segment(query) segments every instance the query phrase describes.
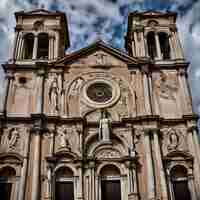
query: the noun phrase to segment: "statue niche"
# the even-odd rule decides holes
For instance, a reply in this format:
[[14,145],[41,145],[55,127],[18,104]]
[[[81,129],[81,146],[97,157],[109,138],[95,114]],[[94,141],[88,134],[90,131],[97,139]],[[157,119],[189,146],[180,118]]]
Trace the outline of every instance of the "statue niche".
[[58,115],[60,112],[61,102],[61,83],[60,76],[54,73],[55,74],[51,74],[47,82],[47,86],[48,90],[47,98],[48,112],[50,115]]
[[111,123],[109,118],[109,114],[107,110],[103,109],[101,112],[101,117],[99,121],[99,140],[105,142],[110,142],[111,128],[111,124],[109,123]]
[[70,116],[75,116],[79,115],[80,111],[79,99],[81,86],[83,85],[84,81],[85,80],[81,77],[78,77],[77,79],[72,82],[70,88],[69,87],[69,92],[67,93],[68,97],[68,109],[67,109]]

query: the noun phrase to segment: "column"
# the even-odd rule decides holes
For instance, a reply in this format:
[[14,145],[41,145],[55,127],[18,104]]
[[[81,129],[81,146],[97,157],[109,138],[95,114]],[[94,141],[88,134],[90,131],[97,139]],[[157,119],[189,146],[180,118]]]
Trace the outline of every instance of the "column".
[[129,161],[127,162],[128,172],[128,200],[138,200],[138,196],[137,183],[136,170],[133,165],[135,165],[131,162],[133,161]]
[[169,37],[170,51],[170,55],[171,59],[176,59],[176,53],[174,45],[175,45],[173,41],[172,34],[170,34]]
[[40,182],[40,151],[41,146],[40,145],[41,140],[40,135],[40,129],[34,129],[34,138],[33,136],[34,144],[34,150],[33,161],[33,165],[32,182],[32,187],[31,192],[32,192],[31,196],[31,200],[39,200]]
[[59,56],[59,34],[57,31],[55,37],[56,37],[55,42],[55,49],[54,47],[55,51],[55,58],[58,58]]
[[19,36],[19,40],[18,38],[19,42],[18,40],[17,54],[17,59],[20,60],[21,59],[22,45],[23,38],[23,34],[21,33]]
[[186,79],[187,75],[186,69],[180,69],[179,71],[182,87],[185,95],[184,99],[185,98],[187,110],[186,109],[187,114],[191,114],[192,112],[192,101],[191,96],[189,91],[189,87]]
[[157,32],[156,31],[155,36],[156,47],[157,53],[157,58],[158,60],[162,60],[162,55],[160,47],[159,37]]
[[78,195],[77,195],[79,200],[83,200],[84,199],[83,194],[83,175],[82,164],[80,163],[79,167],[78,165],[79,176],[79,180],[78,191]]
[[184,59],[184,55],[181,43],[177,33],[177,29],[174,33],[175,41],[176,39],[177,46],[178,50],[177,48],[178,58],[180,59]]
[[148,192],[147,190],[148,196],[148,200],[155,200],[155,181],[154,177],[153,162],[152,154],[151,150],[150,135],[150,130],[146,129],[148,130],[145,130],[144,145],[145,145],[146,157],[147,174],[147,184]]
[[186,73],[185,69],[180,69],[178,73],[178,77],[180,85],[181,90],[182,102],[182,111],[183,115],[190,114],[192,113],[192,106],[190,97],[188,93],[188,89],[186,83],[185,77]]
[[[88,199],[92,200],[96,200],[94,199],[98,200],[96,199],[95,190],[95,183],[96,185],[95,178],[95,162],[94,161],[90,161],[89,165],[90,171],[90,198]],[[98,191],[98,188],[97,189]]]
[[19,34],[19,31],[15,29],[15,36],[13,46],[13,60],[16,59],[16,54],[17,42]]
[[44,93],[43,89],[44,73],[44,71],[39,71],[37,75],[36,87],[35,92],[35,99],[36,111],[35,109],[34,113],[42,113],[43,107],[42,109],[43,103],[43,91]]
[[188,186],[190,191],[191,199],[194,200],[198,200],[196,191],[195,190],[194,180],[194,176],[193,175],[189,175],[188,178]]
[[29,152],[30,144],[30,131],[27,131],[27,136],[25,146],[25,155],[23,163],[23,165],[21,173],[20,187],[19,190],[19,200],[25,200],[25,196],[26,184],[27,177],[28,161]]
[[153,92],[152,79],[152,75],[150,71],[147,76],[148,78],[149,92],[149,98],[150,104],[151,114],[155,114],[155,104],[153,96]]
[[33,53],[33,58],[31,59],[37,59],[37,55],[38,43],[38,35],[35,35],[34,40]]
[[151,114],[151,109],[150,100],[149,85],[148,81],[148,77],[147,73],[148,75],[148,70],[147,66],[144,66],[142,69],[143,85],[144,87],[143,88],[144,92],[143,96],[144,94],[145,112],[148,116],[149,115]]
[[197,188],[197,189],[195,190],[200,191],[200,167],[199,163],[200,164],[199,154],[200,153],[196,152],[195,143],[193,137],[193,128],[190,128],[188,131],[188,144],[190,153],[192,154],[194,158],[193,169],[193,173],[194,173],[196,178],[195,180]]
[[199,166],[199,170],[200,168],[200,156],[199,158],[200,152],[199,139],[198,130],[197,132],[197,127],[193,126],[195,127],[192,127],[193,139],[194,145],[195,147],[196,157],[198,160]]
[[6,105],[8,97],[9,91],[9,87],[11,80],[12,78],[13,80],[13,75],[8,73],[7,73],[4,80],[3,92],[1,94],[0,110],[0,115],[1,113],[3,114],[6,110]]
[[165,173],[163,165],[161,152],[160,147],[158,133],[159,135],[159,131],[158,129],[154,129],[152,130],[153,136],[153,138],[155,150],[155,155],[157,163],[158,171],[158,172],[160,176],[161,189],[162,197],[163,200],[168,200],[167,187],[166,179],[165,177]]

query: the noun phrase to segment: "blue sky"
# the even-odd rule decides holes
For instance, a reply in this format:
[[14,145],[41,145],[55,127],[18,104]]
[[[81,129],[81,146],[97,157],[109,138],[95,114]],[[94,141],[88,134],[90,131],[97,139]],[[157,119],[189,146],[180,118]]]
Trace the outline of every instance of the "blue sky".
[[[178,14],[177,24],[181,41],[183,45],[186,58],[191,64],[189,71],[189,81],[192,92],[194,107],[196,112],[200,113],[200,91],[199,87],[200,81],[200,6],[200,0],[39,0],[1,0],[0,7],[0,62],[4,62],[11,57],[12,46],[12,42],[14,38],[14,27],[15,25],[14,12],[21,10],[28,10],[44,7],[45,9],[54,10],[59,10],[65,12],[67,16],[69,24],[71,47],[68,51],[72,51],[88,45],[94,41],[99,33],[103,40],[109,43],[113,46],[124,50],[124,37],[126,29],[128,13],[132,11],[139,10],[139,11],[153,9],[164,11],[168,10],[177,12]],[[4,73],[1,72],[1,78]]]

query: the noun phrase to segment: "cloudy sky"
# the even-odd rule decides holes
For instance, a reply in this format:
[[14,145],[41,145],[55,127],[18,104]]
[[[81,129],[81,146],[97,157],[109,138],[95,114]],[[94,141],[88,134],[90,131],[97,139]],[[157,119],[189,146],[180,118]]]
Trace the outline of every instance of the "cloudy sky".
[[14,35],[14,27],[15,25],[14,12],[21,10],[29,10],[43,7],[50,10],[59,10],[65,12],[68,18],[69,24],[71,47],[68,51],[73,51],[85,46],[94,41],[97,36],[97,33],[100,34],[104,41],[108,42],[113,46],[122,49],[124,48],[124,40],[123,40],[127,24],[127,17],[129,12],[137,10],[141,11],[144,10],[156,9],[162,11],[170,10],[171,11],[175,11],[179,14],[177,22],[180,36],[184,48],[186,59],[192,63],[189,70],[189,80],[192,91],[195,112],[200,113],[200,66],[197,64],[200,64],[200,0],[1,0],[0,7],[0,62],[5,62],[9,57],[11,50],[11,46]]

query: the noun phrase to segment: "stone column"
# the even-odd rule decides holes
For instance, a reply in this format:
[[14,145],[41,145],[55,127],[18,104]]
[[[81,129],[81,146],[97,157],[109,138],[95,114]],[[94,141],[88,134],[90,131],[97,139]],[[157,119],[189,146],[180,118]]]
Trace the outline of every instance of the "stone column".
[[12,73],[7,73],[4,80],[3,92],[1,94],[0,110],[0,114],[2,114],[6,111],[7,107],[8,94],[9,94],[10,83],[11,83],[13,78],[14,78]]
[[16,59],[19,60],[20,58],[21,46],[23,35],[21,32],[18,37],[17,46]]
[[34,38],[34,42],[33,51],[33,55],[32,59],[37,59],[37,55],[38,45],[38,35],[35,35]]
[[172,35],[173,36],[171,33],[169,36],[170,53],[171,60],[172,59],[176,59],[176,50],[174,45],[175,45],[173,41]]
[[194,156],[193,172],[194,173],[196,178],[195,180],[197,188],[195,189],[198,191],[200,191],[200,162],[199,153],[196,151],[195,144],[193,137],[193,128],[190,128],[188,131],[188,135],[187,140],[188,138],[188,144],[190,153]]
[[144,95],[143,93],[144,96],[145,110],[146,115],[150,115],[151,114],[151,110],[150,99],[151,98],[150,95],[149,88],[148,77],[147,73],[148,75],[148,70],[146,66],[144,66],[142,70],[143,84]]
[[[90,161],[89,165],[90,171],[90,198],[88,199],[93,200],[97,199],[96,198],[95,189],[95,183],[96,185],[95,178],[95,162],[94,161]],[[97,189],[98,191],[98,188]]]
[[183,59],[184,59],[184,55],[182,47],[180,40],[178,36],[177,29],[176,30],[174,33],[174,35],[177,45],[178,50],[177,48],[178,58]]
[[16,47],[17,49],[17,45],[19,34],[19,30],[16,30],[15,28],[15,36],[13,46],[13,60],[16,59],[16,49],[17,51]]
[[160,147],[158,133],[159,135],[159,131],[158,129],[154,129],[152,130],[153,136],[154,145],[155,151],[155,155],[157,163],[158,170],[157,174],[158,172],[160,176],[161,189],[162,197],[163,200],[168,200],[167,187],[166,179],[165,177],[165,173],[163,165],[161,152]]
[[154,176],[153,161],[151,148],[150,135],[150,131],[151,130],[147,129],[145,131],[144,141],[146,157],[147,174],[147,194],[148,200],[155,200],[155,181]]
[[44,71],[42,70],[40,71],[38,71],[37,76],[36,82],[35,93],[35,109],[34,113],[42,113],[43,109],[43,92],[44,94],[43,87],[43,83],[45,78],[44,75]]
[[129,160],[126,164],[128,168],[128,200],[138,200],[138,196],[137,183],[136,171],[134,170],[136,170],[133,165],[135,165],[130,161]]
[[78,195],[77,193],[77,199],[79,200],[83,200],[84,199],[83,192],[83,170],[82,165],[81,163],[78,167],[79,177],[78,192],[77,190]]
[[196,191],[195,190],[194,179],[193,175],[189,175],[188,178],[188,185],[191,197],[192,200],[198,200]]
[[25,198],[26,182],[27,178],[28,162],[29,151],[30,145],[30,132],[28,131],[26,131],[27,139],[26,137],[25,148],[24,152],[25,155],[23,163],[23,165],[21,173],[20,187],[19,190],[19,200],[24,200]]
[[41,143],[40,145],[41,141],[40,132],[41,132],[40,128],[34,128],[33,130],[34,138],[33,136],[34,145],[33,162],[32,182],[31,195],[31,200],[39,200],[40,185],[40,165]]
[[155,36],[156,47],[157,53],[157,60],[162,60],[162,55],[160,47],[159,37],[157,32],[156,31]]
[[194,126],[195,127],[192,127],[193,139],[196,155],[197,161],[198,159],[199,167],[199,171],[200,169],[200,156],[199,158],[200,152],[199,139],[198,130],[197,132],[198,128]]
[[57,57],[58,59],[59,53],[59,42],[60,44],[59,40],[60,42],[59,34],[60,33],[56,32],[55,39],[55,47],[54,45],[55,52],[54,50],[55,54],[54,53],[56,59]]

